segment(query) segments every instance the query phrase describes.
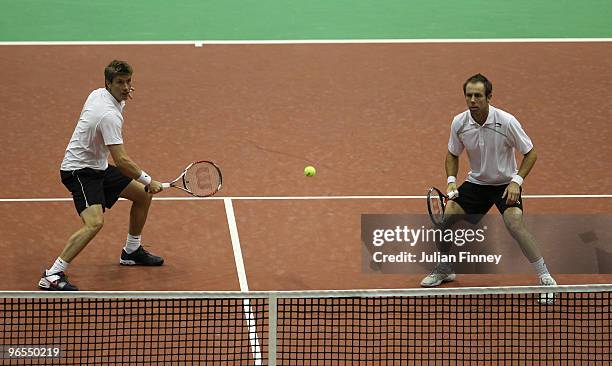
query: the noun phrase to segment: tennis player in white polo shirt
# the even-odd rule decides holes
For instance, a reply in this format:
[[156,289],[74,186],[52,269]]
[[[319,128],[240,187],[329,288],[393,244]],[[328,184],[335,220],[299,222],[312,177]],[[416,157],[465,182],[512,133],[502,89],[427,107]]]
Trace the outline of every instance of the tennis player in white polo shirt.
[[[59,291],[76,291],[77,287],[69,282],[65,274],[68,265],[96,235],[102,227],[104,222],[103,214],[106,208],[111,208],[118,199],[122,197],[132,201],[127,239],[119,260],[121,265],[135,265],[158,266],[163,264],[163,259],[148,252],[141,246],[141,234],[146,221],[153,194],[162,191],[161,183],[152,179],[127,155],[123,143],[122,132],[123,118],[122,113],[127,99],[131,98],[133,69],[127,62],[114,60],[104,69],[105,87],[94,90],[86,100],[75,129],[66,149],[60,169],[61,181],[72,194],[75,208],[83,223],[82,227],[71,235],[65,247],[51,267],[43,273],[38,285],[41,289]],[[108,155],[112,155],[115,166],[108,164]],[[145,185],[148,189],[149,194],[145,190]]]
[[[448,179],[447,193],[451,199],[446,206],[445,215],[450,226],[463,215],[485,215],[494,204],[502,215],[506,227],[536,271],[541,285],[553,286],[557,284],[548,271],[536,241],[526,228],[523,221],[523,209],[521,199],[521,185],[536,162],[537,156],[532,142],[514,116],[489,104],[492,96],[492,84],[485,76],[478,74],[471,77],[464,83],[463,88],[468,110],[456,116],[452,121],[445,166]],[[421,286],[432,287],[455,279],[455,274],[450,265],[446,263],[439,263],[433,271],[421,281]],[[467,151],[471,170],[465,182],[457,189],[456,176],[458,171],[459,157],[463,150]],[[519,170],[515,159],[515,149],[524,155]],[[449,252],[451,245],[447,243],[439,243],[439,249],[444,254]]]

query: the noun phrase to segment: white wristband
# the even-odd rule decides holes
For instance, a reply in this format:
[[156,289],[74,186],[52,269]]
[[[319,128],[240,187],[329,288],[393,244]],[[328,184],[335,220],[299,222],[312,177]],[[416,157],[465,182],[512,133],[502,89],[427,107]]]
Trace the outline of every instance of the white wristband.
[[513,176],[511,181],[516,183],[520,186],[521,186],[523,182],[523,178],[519,175],[517,174]]
[[448,176],[447,180],[447,184],[454,183],[456,182],[456,177],[454,176]]
[[136,180],[146,186],[150,184],[152,180],[152,178],[144,171],[142,171],[140,177]]

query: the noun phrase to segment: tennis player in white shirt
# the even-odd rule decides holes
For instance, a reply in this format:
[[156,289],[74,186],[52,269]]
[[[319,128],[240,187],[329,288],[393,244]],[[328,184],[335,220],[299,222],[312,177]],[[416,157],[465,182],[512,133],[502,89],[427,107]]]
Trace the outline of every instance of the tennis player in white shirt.
[[[83,223],[79,229],[71,235],[65,247],[50,268],[43,273],[38,285],[40,289],[58,291],[77,291],[77,287],[68,281],[65,272],[71,262],[97,234],[103,226],[105,208],[110,209],[121,196],[132,201],[127,239],[119,260],[121,265],[135,265],[158,266],[163,265],[163,259],[148,252],[141,246],[141,234],[146,221],[153,194],[159,193],[162,189],[161,183],[154,180],[135,163],[127,154],[124,147],[122,133],[123,119],[122,115],[126,100],[131,97],[133,91],[132,82],[133,69],[127,62],[114,60],[104,69],[105,87],[94,90],[87,98],[72,136],[68,144],[60,169],[61,181],[72,194],[75,208]],[[108,164],[108,155],[112,155],[115,166]]]
[[[525,226],[523,220],[523,208],[521,198],[521,186],[536,162],[537,156],[532,142],[516,118],[512,115],[489,104],[492,97],[492,84],[485,76],[478,74],[467,79],[463,86],[464,94],[468,109],[453,118],[445,165],[447,176],[447,193],[450,197],[445,210],[445,216],[450,226],[453,222],[453,214],[456,220],[463,215],[485,215],[494,204],[502,215],[505,225],[512,236],[518,243],[522,251],[534,268],[541,285],[555,286],[556,282],[548,271],[535,239]],[[454,280],[456,276],[449,263],[438,263],[434,270],[422,280],[421,287],[431,287]],[[458,172],[459,156],[466,149],[471,169],[466,180],[457,188],[456,176]],[[443,255],[450,251],[451,243],[439,243],[439,248]],[[516,149],[524,156],[518,170],[515,156]]]

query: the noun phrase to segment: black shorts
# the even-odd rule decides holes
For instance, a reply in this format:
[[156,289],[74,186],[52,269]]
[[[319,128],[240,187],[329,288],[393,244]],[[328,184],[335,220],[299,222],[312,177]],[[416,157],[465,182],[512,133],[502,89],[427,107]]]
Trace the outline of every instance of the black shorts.
[[119,198],[121,193],[133,179],[123,175],[114,165],[109,165],[105,171],[86,168],[73,171],[66,171],[60,170],[61,181],[72,194],[75,207],[79,215],[89,206],[97,204],[101,204],[103,208],[111,208]]
[[480,185],[466,181],[458,188],[459,196],[453,200],[457,202],[468,215],[485,215],[494,204],[502,215],[508,207],[517,207],[523,209],[521,196],[518,201],[511,205],[506,205],[506,198],[502,198],[503,193],[508,185],[495,186],[489,185]]

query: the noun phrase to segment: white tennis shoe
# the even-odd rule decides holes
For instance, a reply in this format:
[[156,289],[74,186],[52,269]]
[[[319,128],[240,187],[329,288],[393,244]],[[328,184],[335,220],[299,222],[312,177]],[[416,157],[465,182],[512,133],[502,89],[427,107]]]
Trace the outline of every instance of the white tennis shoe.
[[46,271],[43,271],[42,276],[38,284],[39,288],[43,290],[56,291],[78,291],[77,287],[69,282],[64,272],[59,272],[47,275]]
[[454,272],[448,265],[439,264],[421,281],[420,285],[423,287],[433,287],[438,286],[444,282],[451,282],[456,278],[456,274]]

